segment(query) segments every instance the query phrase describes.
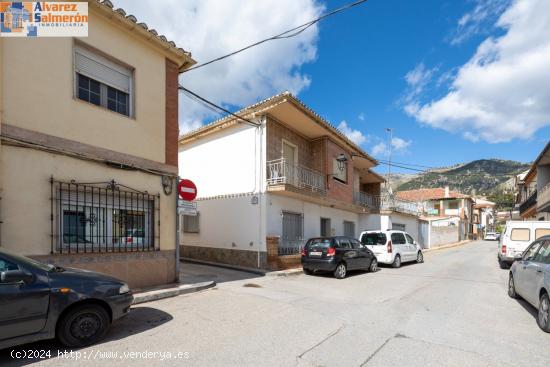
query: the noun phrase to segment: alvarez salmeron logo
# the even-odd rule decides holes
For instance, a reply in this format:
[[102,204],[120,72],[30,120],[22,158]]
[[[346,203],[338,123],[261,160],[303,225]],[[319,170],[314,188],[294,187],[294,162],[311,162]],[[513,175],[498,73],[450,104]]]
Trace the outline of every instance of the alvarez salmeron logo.
[[49,1],[37,2],[32,2],[0,2],[0,37],[88,37],[88,2],[53,2]]

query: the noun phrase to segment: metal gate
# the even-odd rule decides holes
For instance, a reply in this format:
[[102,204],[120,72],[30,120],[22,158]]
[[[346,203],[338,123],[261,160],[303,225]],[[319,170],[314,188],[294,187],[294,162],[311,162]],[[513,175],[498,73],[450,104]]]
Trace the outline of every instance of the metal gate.
[[278,255],[288,255],[301,253],[300,252],[304,244],[303,233],[303,215],[289,212],[282,212],[282,236],[280,245],[278,249]]

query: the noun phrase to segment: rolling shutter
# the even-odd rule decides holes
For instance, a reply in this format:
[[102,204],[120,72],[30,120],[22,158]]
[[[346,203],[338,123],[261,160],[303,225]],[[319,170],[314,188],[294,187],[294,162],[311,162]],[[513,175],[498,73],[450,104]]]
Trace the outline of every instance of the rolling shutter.
[[129,94],[131,86],[131,79],[132,71],[122,66],[115,63],[100,55],[95,54],[88,50],[78,46],[75,51],[75,71],[80,74],[84,75],[95,80]]

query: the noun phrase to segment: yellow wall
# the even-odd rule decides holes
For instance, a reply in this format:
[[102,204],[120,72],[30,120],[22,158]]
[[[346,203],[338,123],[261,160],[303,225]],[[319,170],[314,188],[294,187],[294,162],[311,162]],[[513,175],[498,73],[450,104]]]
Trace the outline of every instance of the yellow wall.
[[4,123],[61,137],[161,162],[165,162],[165,56],[157,49],[147,45],[145,41],[96,13],[94,9],[90,7],[89,37],[80,39],[81,41],[135,68],[134,82],[135,100],[134,119],[74,98],[73,46],[76,40],[66,37],[52,38],[4,39],[2,53],[4,60],[4,69],[9,71],[4,74]]
[[3,179],[4,194],[2,200],[2,246],[25,255],[44,255],[50,253],[50,212],[50,176],[53,175],[56,180],[67,181],[74,179],[80,182],[103,182],[113,179],[117,182],[141,191],[147,190],[150,194],[160,194],[160,250],[175,250],[175,191],[175,187],[171,196],[164,195],[160,176],[138,171],[127,171],[108,167],[101,163],[90,162],[61,155],[47,153],[33,149],[3,145],[0,171],[4,172]]

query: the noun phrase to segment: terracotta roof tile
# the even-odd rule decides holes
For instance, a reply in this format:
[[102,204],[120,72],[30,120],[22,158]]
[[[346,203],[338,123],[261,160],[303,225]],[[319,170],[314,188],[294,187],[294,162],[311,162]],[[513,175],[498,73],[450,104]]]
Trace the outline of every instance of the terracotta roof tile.
[[449,195],[447,198],[445,195],[445,188],[431,188],[429,189],[421,189],[404,191],[400,191],[395,193],[396,196],[401,199],[415,202],[419,202],[431,200],[442,199],[470,198],[470,196],[454,191],[449,190]]

